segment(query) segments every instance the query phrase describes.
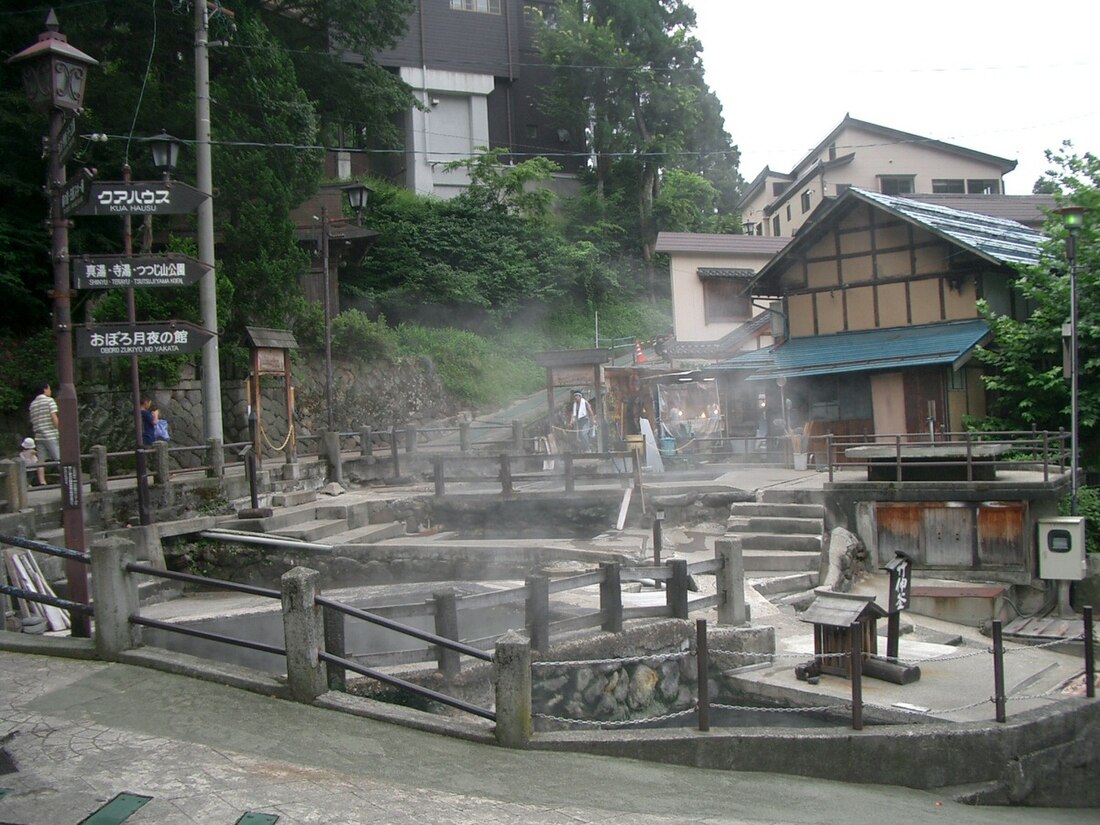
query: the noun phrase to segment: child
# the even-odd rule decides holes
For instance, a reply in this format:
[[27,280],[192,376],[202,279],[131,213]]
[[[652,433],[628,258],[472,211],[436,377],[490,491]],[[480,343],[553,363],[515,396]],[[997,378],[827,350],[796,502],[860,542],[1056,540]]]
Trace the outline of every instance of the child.
[[[28,479],[32,486],[43,486],[46,484],[45,475],[45,469],[40,463],[35,441],[33,438],[27,437],[21,443],[21,450],[18,457],[24,464],[27,469]],[[32,480],[32,472],[36,480]]]

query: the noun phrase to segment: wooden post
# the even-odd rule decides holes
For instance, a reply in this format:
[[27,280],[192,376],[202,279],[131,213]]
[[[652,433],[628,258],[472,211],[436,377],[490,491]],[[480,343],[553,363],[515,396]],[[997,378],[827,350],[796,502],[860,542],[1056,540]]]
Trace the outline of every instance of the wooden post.
[[500,464],[500,478],[502,490],[502,495],[507,497],[513,494],[513,487],[510,464],[510,457],[506,454],[501,454],[499,458]]
[[671,571],[671,577],[668,581],[666,591],[666,604],[670,609],[672,618],[688,619],[688,596],[689,576],[687,568],[687,561],[682,559],[669,560],[667,564]]
[[[345,614],[326,606],[322,610],[325,651],[330,655],[346,659],[345,634]],[[346,692],[346,669],[341,665],[331,662],[327,662],[328,685],[330,690]]]
[[[459,624],[456,594],[454,590],[445,590],[433,594],[435,613],[435,635],[455,641],[459,641]],[[461,665],[458,651],[439,645],[437,653],[438,668],[443,677],[448,680],[456,678],[460,674]]]
[[563,458],[563,465],[565,492],[570,493],[575,492],[575,478],[573,458],[573,453],[566,453]]
[[417,449],[418,430],[416,423],[406,423],[405,427],[406,441],[406,453],[411,454],[415,453]]
[[548,651],[550,644],[549,621],[549,578],[544,576],[534,576],[526,579],[526,587],[528,591],[525,607],[525,623],[532,647],[540,652],[544,653]]
[[854,730],[862,730],[863,726],[862,711],[862,643],[863,627],[861,622],[857,621],[850,628],[850,670],[852,697],[852,726]]
[[469,452],[471,447],[470,436],[470,423],[464,420],[459,423],[460,452]]
[[663,528],[664,510],[657,510],[654,515],[652,528],[653,550],[653,561],[656,566],[661,565],[662,561],[661,557],[663,546]]
[[362,457],[373,456],[372,432],[372,428],[368,426],[360,427],[360,454]]
[[698,729],[703,732],[709,731],[710,726],[709,711],[709,659],[707,639],[707,624],[705,619],[698,619],[696,623],[697,694],[698,698],[697,705]]
[[400,475],[400,465],[399,450],[397,440],[397,432],[395,427],[391,425],[390,432],[390,447],[393,477],[397,479]]
[[620,564],[616,562],[605,562],[600,564],[603,577],[600,586],[600,606],[602,621],[601,629],[606,632],[621,633],[623,629],[623,609],[620,568]]
[[444,463],[442,458],[437,457],[433,459],[433,468],[435,492],[435,496],[439,497],[443,497],[445,493]]
[[513,448],[516,452],[521,453],[525,452],[524,437],[524,426],[522,421],[517,419],[512,421],[512,431]]

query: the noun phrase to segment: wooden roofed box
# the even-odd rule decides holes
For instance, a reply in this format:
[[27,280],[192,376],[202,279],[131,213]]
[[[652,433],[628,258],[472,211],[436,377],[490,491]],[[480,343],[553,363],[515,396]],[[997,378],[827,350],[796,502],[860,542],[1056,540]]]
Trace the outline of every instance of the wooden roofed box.
[[800,620],[814,625],[814,653],[818,660],[821,672],[850,678],[851,672],[851,627],[858,622],[861,627],[861,650],[864,659],[877,653],[877,620],[888,615],[886,611],[874,602],[876,597],[834,592],[818,589],[814,600],[800,616]]

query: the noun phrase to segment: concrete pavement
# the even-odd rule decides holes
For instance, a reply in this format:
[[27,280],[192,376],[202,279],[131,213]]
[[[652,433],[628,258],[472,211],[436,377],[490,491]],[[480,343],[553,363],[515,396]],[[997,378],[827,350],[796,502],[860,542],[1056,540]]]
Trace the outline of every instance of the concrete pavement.
[[125,665],[0,651],[0,790],[0,821],[25,825],[74,825],[123,790],[153,798],[125,822],[167,825],[234,823],[247,812],[277,815],[279,825],[298,823],[637,823],[644,825],[683,823],[949,823],[956,825],[1081,822],[1090,815],[1080,810],[981,808],[957,804],[937,794],[900,788],[850,785],[794,777],[695,769],[576,754],[512,751],[284,701],[181,676]]

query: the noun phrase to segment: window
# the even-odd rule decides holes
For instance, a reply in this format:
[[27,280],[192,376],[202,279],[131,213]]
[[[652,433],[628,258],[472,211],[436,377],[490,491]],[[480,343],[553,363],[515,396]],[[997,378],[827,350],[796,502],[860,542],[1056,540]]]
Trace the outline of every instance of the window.
[[811,198],[812,190],[806,190],[801,195],[801,209],[803,214],[809,212],[811,207]]
[[880,189],[881,194],[893,195],[910,194],[914,192],[914,176],[910,175],[879,175]]
[[777,215],[773,217],[772,221],[773,237],[781,237],[781,227],[780,216]]
[[839,183],[835,184],[835,188],[836,196],[839,197],[848,190],[851,186],[851,184],[845,183]]
[[538,140],[538,124],[526,124],[526,136],[528,140]]
[[786,218],[789,223],[792,217],[791,209],[791,205],[788,203],[786,206]]
[[709,324],[734,321],[744,321],[751,318],[751,306],[749,298],[741,294],[746,282],[742,279],[720,278],[707,278],[702,281],[704,294],[705,322]]
[[1000,194],[1000,182],[995,179],[967,179],[967,194]]
[[963,179],[932,179],[932,192],[946,194],[950,193],[955,194],[965,193],[965,187]]
[[831,161],[836,160],[837,156],[837,147],[835,142],[829,145],[828,150],[828,159]]
[[788,184],[781,182],[772,182],[772,193],[773,197],[777,197],[783,193],[787,189]]
[[493,14],[501,14],[501,0],[450,0],[450,8],[454,10]]

